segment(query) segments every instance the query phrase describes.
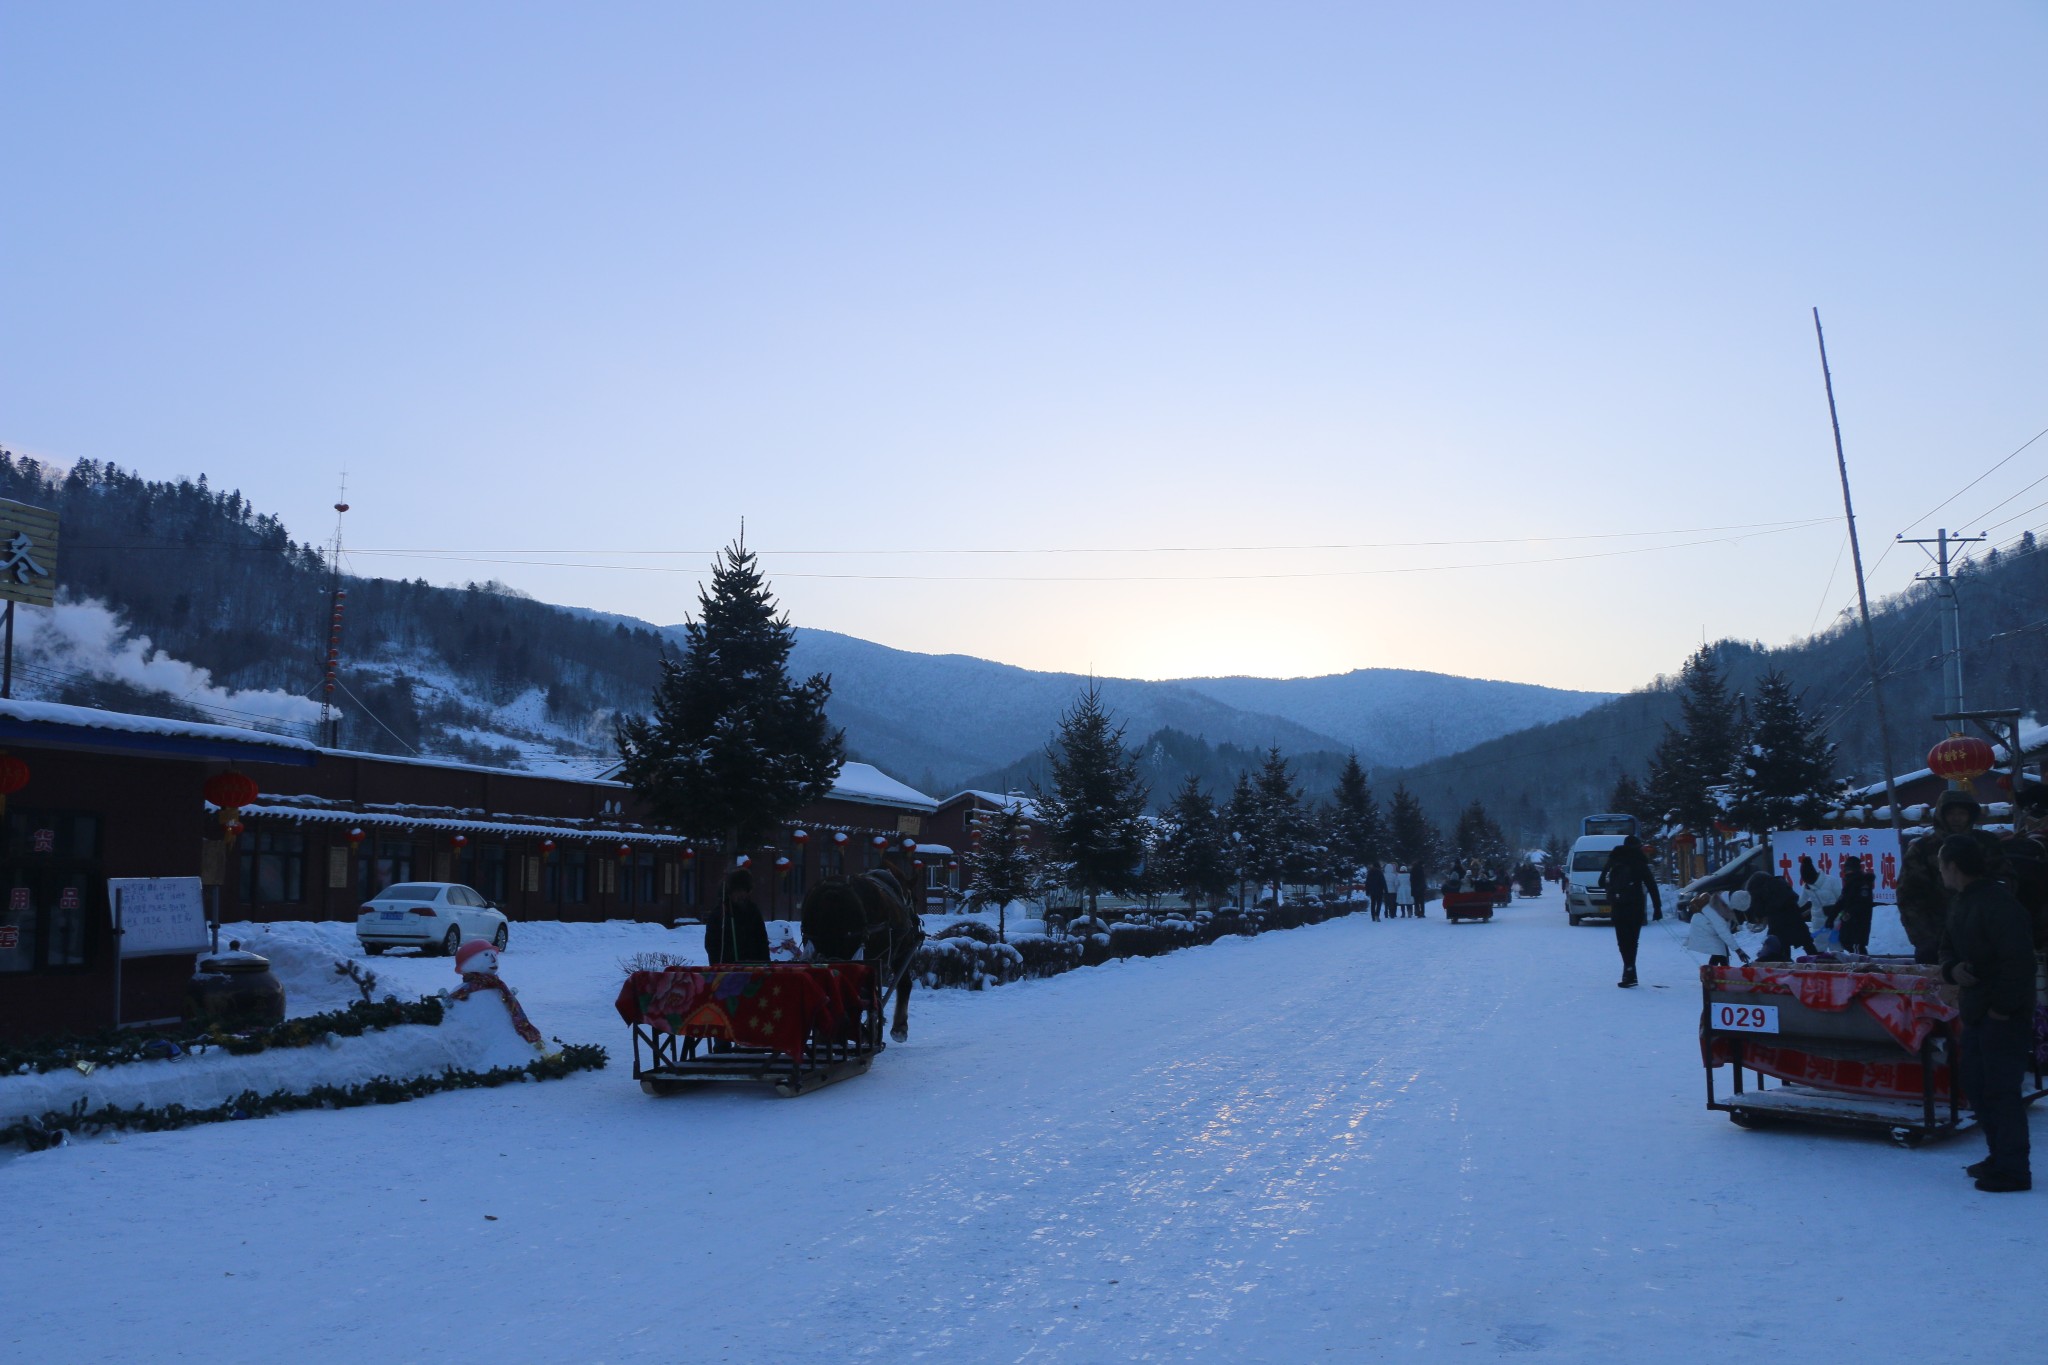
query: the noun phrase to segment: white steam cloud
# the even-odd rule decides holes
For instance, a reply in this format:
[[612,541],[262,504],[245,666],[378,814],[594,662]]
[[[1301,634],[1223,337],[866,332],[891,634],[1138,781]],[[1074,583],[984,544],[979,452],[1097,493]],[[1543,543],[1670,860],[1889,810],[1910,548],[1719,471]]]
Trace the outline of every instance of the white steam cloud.
[[228,690],[216,686],[209,671],[180,661],[157,649],[147,636],[129,635],[110,608],[96,599],[62,600],[53,608],[17,610],[17,694],[53,695],[69,676],[113,680],[201,708],[223,723],[266,722],[302,726],[317,723],[321,706],[310,699],[275,690]]

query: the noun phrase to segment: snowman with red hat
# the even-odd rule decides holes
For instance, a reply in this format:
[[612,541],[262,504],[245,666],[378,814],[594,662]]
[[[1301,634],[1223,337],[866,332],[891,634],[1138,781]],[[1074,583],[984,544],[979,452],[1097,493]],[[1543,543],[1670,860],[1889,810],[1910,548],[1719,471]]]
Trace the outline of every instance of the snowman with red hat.
[[520,1037],[537,1048],[542,1048],[542,1037],[515,998],[515,992],[499,976],[499,954],[494,944],[482,939],[473,939],[460,945],[455,954],[455,970],[462,980],[462,986],[446,995],[449,1000],[461,1000],[483,993],[496,992],[503,1002]]

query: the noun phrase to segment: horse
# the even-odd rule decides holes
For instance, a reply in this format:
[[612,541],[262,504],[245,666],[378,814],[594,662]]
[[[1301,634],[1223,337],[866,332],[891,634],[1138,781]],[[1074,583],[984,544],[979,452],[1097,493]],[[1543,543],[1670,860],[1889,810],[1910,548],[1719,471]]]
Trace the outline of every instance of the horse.
[[924,936],[914,900],[914,878],[899,857],[885,857],[883,866],[847,879],[822,881],[805,896],[800,913],[803,934],[820,960],[851,961],[857,952],[876,972],[879,1005],[892,988],[895,993],[891,1039],[900,1043],[908,1039],[908,1005],[914,978],[907,969]]

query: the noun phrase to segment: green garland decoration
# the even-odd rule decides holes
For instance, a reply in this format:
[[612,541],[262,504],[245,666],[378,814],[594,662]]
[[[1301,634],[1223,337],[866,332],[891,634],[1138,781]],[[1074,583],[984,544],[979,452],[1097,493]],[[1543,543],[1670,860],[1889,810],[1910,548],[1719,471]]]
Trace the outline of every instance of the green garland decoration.
[[329,1033],[352,1038],[367,1031],[407,1024],[439,1025],[445,1012],[438,996],[407,1003],[389,995],[381,1002],[358,1001],[339,1011],[288,1019],[278,1024],[230,1031],[216,1022],[195,1021],[149,1030],[111,1029],[92,1034],[0,1045],[0,1075],[36,1074],[76,1067],[88,1073],[97,1067],[164,1059],[182,1052],[196,1054],[219,1048],[239,1056],[277,1048],[305,1047],[322,1042]]
[[67,1111],[52,1111],[0,1127],[0,1143],[21,1143],[33,1152],[65,1143],[72,1135],[91,1135],[110,1130],[156,1132],[206,1123],[249,1119],[308,1109],[340,1109],[372,1104],[401,1103],[439,1092],[562,1078],[581,1070],[603,1069],[609,1060],[606,1048],[597,1045],[567,1044],[556,1038],[559,1049],[522,1066],[494,1068],[483,1072],[454,1068],[402,1081],[384,1075],[349,1085],[320,1085],[303,1092],[281,1089],[264,1096],[253,1089],[212,1107],[192,1108],[174,1103],[161,1106],[106,1106],[88,1113],[83,1097]]

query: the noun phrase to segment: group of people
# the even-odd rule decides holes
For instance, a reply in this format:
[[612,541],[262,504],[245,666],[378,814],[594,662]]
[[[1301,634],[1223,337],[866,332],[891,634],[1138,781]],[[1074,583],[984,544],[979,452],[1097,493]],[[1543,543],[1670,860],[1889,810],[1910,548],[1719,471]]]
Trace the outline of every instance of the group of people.
[[1373,920],[1398,917],[1424,917],[1428,898],[1425,873],[1420,866],[1410,867],[1389,862],[1368,864],[1364,885],[1370,904],[1370,913]]

